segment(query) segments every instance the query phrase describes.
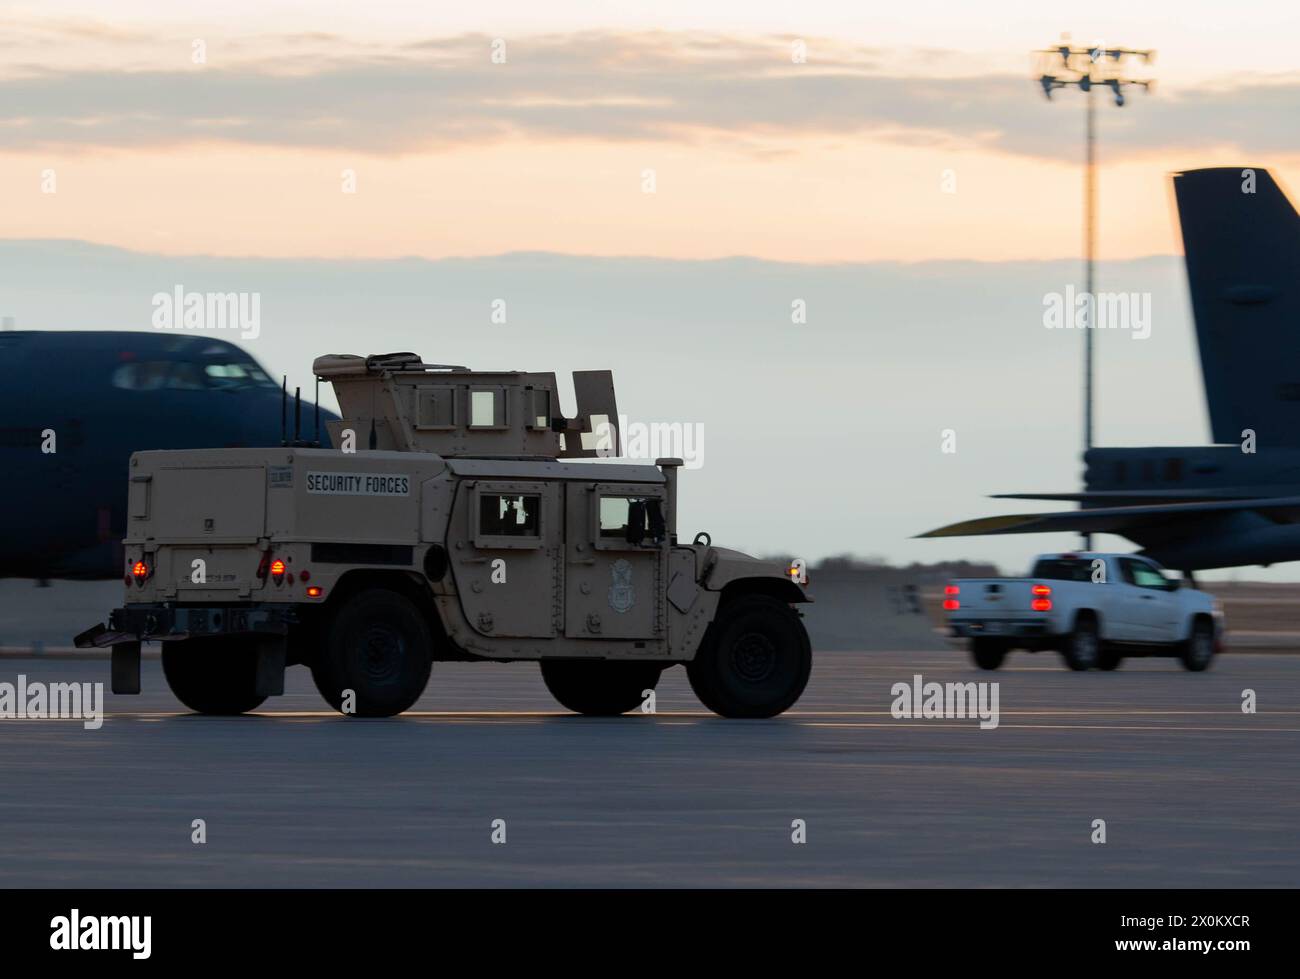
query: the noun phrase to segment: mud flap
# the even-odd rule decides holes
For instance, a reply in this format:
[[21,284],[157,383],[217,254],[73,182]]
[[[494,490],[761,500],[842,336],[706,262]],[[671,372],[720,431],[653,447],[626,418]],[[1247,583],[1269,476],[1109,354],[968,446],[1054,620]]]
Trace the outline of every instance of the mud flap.
[[256,694],[260,696],[279,696],[284,694],[284,677],[286,666],[286,642],[282,640],[271,640],[258,643],[256,671]]
[[141,643],[136,641],[112,645],[111,650],[111,689],[114,694],[141,694]]

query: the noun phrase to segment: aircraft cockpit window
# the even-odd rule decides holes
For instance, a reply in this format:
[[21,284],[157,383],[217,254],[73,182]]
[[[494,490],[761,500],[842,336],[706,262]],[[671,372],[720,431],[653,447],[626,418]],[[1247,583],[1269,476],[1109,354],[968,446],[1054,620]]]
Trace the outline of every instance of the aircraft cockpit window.
[[218,388],[276,387],[273,381],[253,364],[204,363],[192,361],[133,361],[119,365],[113,372],[112,383],[115,388],[132,391],[181,390],[200,390]]
[[220,388],[239,388],[256,386],[265,387],[272,387],[276,385],[260,369],[250,363],[209,363],[204,366],[204,371],[207,378],[208,386]]
[[114,387],[125,390],[138,391],[150,391],[162,389],[166,384],[171,365],[163,360],[153,362],[130,362],[119,365],[114,371],[111,381]]
[[197,364],[189,362],[174,362],[170,365],[171,369],[167,378],[166,387],[170,389],[193,390],[199,390],[206,387],[203,375]]

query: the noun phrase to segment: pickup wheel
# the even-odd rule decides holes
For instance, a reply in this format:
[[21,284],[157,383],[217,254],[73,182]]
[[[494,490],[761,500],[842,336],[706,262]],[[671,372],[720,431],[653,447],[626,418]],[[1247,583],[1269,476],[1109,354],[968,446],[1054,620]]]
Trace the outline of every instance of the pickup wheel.
[[428,683],[432,662],[432,640],[427,622],[413,603],[400,593],[382,588],[368,588],[350,597],[334,612],[324,630],[325,641],[311,665],[313,680],[322,697],[338,712],[363,717],[383,717],[396,715],[410,708],[419,699]]
[[808,636],[797,613],[784,601],[765,595],[744,595],[724,605],[709,629],[695,658],[687,664],[687,675],[693,690],[706,709],[727,718],[769,718],[784,712],[798,700],[805,687],[811,671],[811,650]]
[[972,658],[977,667],[984,670],[996,670],[1002,665],[1008,652],[1007,647],[998,641],[982,637],[972,639],[970,646]]
[[1203,671],[1209,667],[1214,655],[1214,630],[1212,624],[1204,619],[1198,619],[1194,622],[1191,636],[1183,645],[1180,660],[1185,669],[1195,672]]
[[1073,671],[1085,671],[1098,665],[1101,651],[1101,643],[1096,618],[1090,614],[1082,612],[1075,620],[1074,629],[1067,637],[1063,655],[1067,666]]
[[257,647],[252,641],[228,637],[163,642],[161,656],[164,675],[172,692],[185,706],[198,713],[212,715],[236,715],[255,710],[267,697],[256,693]]
[[549,691],[562,706],[576,713],[592,716],[617,716],[635,709],[642,704],[647,690],[654,690],[662,674],[663,664],[632,661],[588,660],[541,660],[540,665],[542,677]]

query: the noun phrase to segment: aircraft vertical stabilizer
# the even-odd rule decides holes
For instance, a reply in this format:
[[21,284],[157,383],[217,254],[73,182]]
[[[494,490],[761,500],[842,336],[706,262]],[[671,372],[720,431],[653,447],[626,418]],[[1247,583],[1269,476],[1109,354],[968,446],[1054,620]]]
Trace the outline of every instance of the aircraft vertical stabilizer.
[[1186,171],[1173,177],[1213,438],[1217,444],[1241,442],[1243,429],[1255,431],[1261,446],[1300,446],[1300,217],[1289,199],[1267,170],[1226,167]]

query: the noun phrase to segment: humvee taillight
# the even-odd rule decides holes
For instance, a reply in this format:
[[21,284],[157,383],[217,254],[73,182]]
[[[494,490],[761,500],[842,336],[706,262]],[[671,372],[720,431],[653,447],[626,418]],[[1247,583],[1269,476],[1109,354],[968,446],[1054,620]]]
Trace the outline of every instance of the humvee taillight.
[[270,573],[273,580],[277,585],[282,584],[286,569],[285,561],[277,559],[270,563]]
[[143,560],[135,562],[132,566],[131,573],[137,585],[142,586],[150,574],[150,570],[148,566]]

